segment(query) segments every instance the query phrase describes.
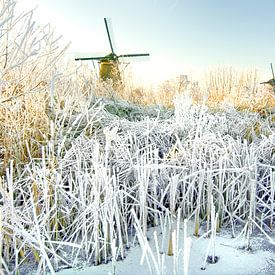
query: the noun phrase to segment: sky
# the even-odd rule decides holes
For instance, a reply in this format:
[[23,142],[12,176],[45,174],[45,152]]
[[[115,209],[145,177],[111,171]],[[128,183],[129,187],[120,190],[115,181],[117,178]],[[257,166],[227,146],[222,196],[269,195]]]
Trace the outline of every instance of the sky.
[[275,36],[274,32],[275,20],[275,0],[121,0],[19,0],[19,9],[27,10],[33,7],[37,6],[34,17],[38,24],[45,24],[49,22],[56,28],[57,35],[63,35],[63,40],[71,43],[69,51],[73,59],[75,54],[110,54],[110,49],[103,19],[106,17],[111,19],[116,54],[137,53],[150,53],[150,59],[132,60],[130,69],[137,83],[149,85],[154,85],[183,74],[187,75],[194,80],[200,80],[208,69],[222,65],[231,66],[237,69],[257,68],[263,78],[271,78],[270,62],[275,62]]

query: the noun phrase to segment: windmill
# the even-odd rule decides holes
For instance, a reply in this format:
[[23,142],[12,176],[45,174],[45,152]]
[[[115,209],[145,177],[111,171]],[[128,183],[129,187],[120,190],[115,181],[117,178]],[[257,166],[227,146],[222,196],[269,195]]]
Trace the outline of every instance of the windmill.
[[111,52],[111,53],[105,56],[97,57],[79,57],[75,58],[76,61],[83,60],[98,60],[99,66],[100,66],[99,73],[100,79],[103,80],[111,79],[112,80],[114,84],[119,83],[121,83],[121,74],[119,68],[120,61],[118,60],[121,58],[139,57],[144,56],[149,56],[149,54],[148,53],[138,54],[125,54],[117,55],[114,51],[114,49],[109,29],[108,23],[106,18],[104,18],[104,21],[110,46]]
[[269,84],[272,88],[275,93],[275,77],[273,69],[273,66],[271,62],[270,64],[273,78],[265,82],[261,82],[260,84]]

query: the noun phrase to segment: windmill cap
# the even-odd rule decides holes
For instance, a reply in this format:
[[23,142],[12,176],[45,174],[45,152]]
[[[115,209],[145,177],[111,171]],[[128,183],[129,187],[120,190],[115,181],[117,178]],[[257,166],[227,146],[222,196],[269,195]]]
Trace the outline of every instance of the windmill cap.
[[273,86],[275,86],[275,79],[271,79],[265,82],[261,82],[260,84],[269,84]]

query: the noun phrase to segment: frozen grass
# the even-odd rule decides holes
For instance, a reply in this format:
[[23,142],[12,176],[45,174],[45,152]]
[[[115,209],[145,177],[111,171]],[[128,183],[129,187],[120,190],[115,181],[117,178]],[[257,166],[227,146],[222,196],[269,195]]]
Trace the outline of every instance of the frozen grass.
[[[177,245],[176,228],[173,218],[180,210],[180,219],[195,219],[194,234],[198,234],[201,222],[206,221],[207,231],[211,232],[211,250],[214,256],[214,232],[219,231],[224,227],[231,227],[234,237],[236,225],[242,225],[247,242],[246,247],[250,249],[250,237],[256,227],[268,236],[274,225],[274,185],[275,163],[274,155],[275,141],[274,129],[267,119],[262,119],[255,113],[241,113],[232,109],[219,114],[210,112],[206,106],[192,106],[187,97],[178,97],[175,115],[165,119],[157,117],[150,118],[145,116],[137,121],[130,121],[108,112],[104,108],[104,103],[99,101],[92,105],[88,100],[83,111],[71,116],[64,111],[58,115],[52,123],[50,140],[42,149],[42,158],[34,158],[30,156],[31,161],[25,165],[20,175],[14,175],[12,163],[2,179],[1,192],[3,199],[1,230],[2,234],[3,266],[11,273],[25,268],[23,263],[34,259],[41,271],[49,270],[53,273],[63,267],[75,266],[81,260],[95,265],[124,258],[132,234],[136,232],[146,237],[147,227],[161,224],[169,224],[170,247],[168,254],[175,254]],[[247,129],[252,127],[255,119],[267,131],[268,135],[251,134],[250,141],[246,139]]]
[[[81,262],[98,265],[112,260],[114,275],[117,260],[123,259],[135,233],[144,247],[144,260],[153,261],[152,272],[155,268],[159,274],[163,267],[163,256],[148,256],[146,252],[150,250],[146,237],[149,227],[160,225],[170,238],[161,240],[159,251],[174,256],[174,269],[179,261],[178,229],[181,220],[194,219],[194,235],[199,236],[201,223],[206,222],[206,231],[210,236],[210,259],[215,260],[215,234],[227,227],[231,227],[232,237],[236,235],[236,226],[242,226],[247,248],[251,246],[250,238],[256,228],[262,232],[270,242],[275,242],[268,236],[274,226],[275,145],[274,122],[272,116],[261,117],[258,113],[237,110],[233,107],[224,105],[214,112],[208,106],[207,97],[198,95],[198,86],[184,78],[173,92],[177,95],[172,112],[158,107],[142,107],[117,99],[110,83],[97,83],[86,67],[65,66],[61,58],[64,51],[49,26],[42,28],[32,24],[32,12],[16,17],[14,13],[15,1],[1,1],[0,25],[1,29],[1,61],[4,65],[1,72],[0,117],[1,175],[0,188],[1,197],[0,218],[0,268],[4,273],[13,274],[18,271],[29,272],[28,268],[35,268],[41,273],[48,271],[52,274],[61,268],[77,266]],[[184,262],[186,275],[191,242],[186,234],[184,248]],[[96,95],[110,95],[111,99],[99,99]],[[193,105],[195,95],[201,104]],[[169,248],[166,252],[164,245],[168,240]],[[123,91],[118,96],[127,98]],[[254,88],[247,91],[255,94]]]
[[50,118],[54,117],[53,113],[61,109],[77,110],[83,99],[85,94],[95,86],[93,76],[85,66],[76,67],[66,63],[64,55],[68,45],[63,42],[60,36],[55,35],[54,30],[49,24],[42,27],[33,21],[33,11],[17,14],[15,0],[0,0],[0,62],[1,66],[0,79],[0,154],[1,164],[0,175],[4,174],[10,160],[13,159],[15,165],[29,161],[28,154],[28,149],[34,157],[41,156],[41,146],[46,144],[49,136]]

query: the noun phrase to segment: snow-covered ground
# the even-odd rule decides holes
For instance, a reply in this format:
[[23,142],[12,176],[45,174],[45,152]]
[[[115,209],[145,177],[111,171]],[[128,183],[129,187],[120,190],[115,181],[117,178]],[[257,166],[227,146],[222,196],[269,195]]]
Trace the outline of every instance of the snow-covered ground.
[[[214,264],[207,263],[206,268],[202,271],[210,239],[211,238],[203,236],[204,232],[201,232],[202,236],[197,238],[193,234],[193,223],[189,223],[188,230],[188,236],[192,238],[189,262],[188,274],[193,275],[199,274],[206,275],[220,274],[229,275],[245,275],[275,274],[275,245],[269,242],[267,238],[256,230],[253,234],[251,240],[251,250],[246,250],[246,241],[243,235],[238,235],[233,239],[230,229],[222,229],[222,233],[217,233],[215,244],[215,254],[218,258],[218,262]],[[142,250],[139,244],[134,244],[128,251],[125,260],[115,262],[115,267],[116,273],[114,273],[114,266],[111,262],[97,266],[89,266],[81,265],[77,268],[69,269],[65,269],[57,273],[59,275],[88,275],[92,274],[99,275],[111,274],[126,275],[137,275],[158,274],[156,271],[150,271],[149,265],[153,268],[153,262],[148,255],[149,266],[145,259],[141,264],[142,256]],[[183,240],[184,230],[182,224],[179,231],[179,254],[172,256],[167,256],[167,242],[165,245],[164,253],[156,253],[154,237],[155,230],[161,247],[162,233],[160,227],[150,228],[147,236],[155,258],[164,257],[164,264],[160,274],[184,274],[184,265]],[[273,239],[275,242],[274,234]]]

